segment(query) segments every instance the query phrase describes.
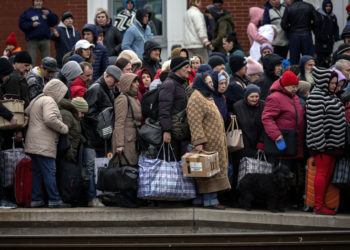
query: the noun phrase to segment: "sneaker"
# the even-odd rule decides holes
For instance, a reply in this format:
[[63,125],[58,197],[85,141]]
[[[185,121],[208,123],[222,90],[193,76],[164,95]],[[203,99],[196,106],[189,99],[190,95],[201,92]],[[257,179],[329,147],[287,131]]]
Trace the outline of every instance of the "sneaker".
[[324,206],[320,206],[322,207],[315,207],[313,210],[314,214],[323,215],[335,215],[336,213],[336,211],[328,208]]
[[104,207],[104,204],[101,203],[98,198],[96,198],[88,202],[88,207]]
[[51,204],[49,203],[48,207],[51,208],[68,208],[72,207],[71,204],[66,203],[62,202],[57,203]]
[[1,200],[0,203],[0,208],[5,209],[13,209],[17,208],[17,205],[9,201],[5,200]]

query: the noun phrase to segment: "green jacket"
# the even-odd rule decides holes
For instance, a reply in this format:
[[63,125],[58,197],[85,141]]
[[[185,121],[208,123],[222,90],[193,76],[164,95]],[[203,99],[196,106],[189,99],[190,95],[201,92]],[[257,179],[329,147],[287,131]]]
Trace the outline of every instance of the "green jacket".
[[214,37],[211,42],[214,47],[215,51],[218,51],[224,54],[226,54],[226,52],[222,46],[222,39],[228,34],[232,33],[234,30],[234,23],[232,22],[232,18],[230,14],[227,14],[222,16],[216,20],[215,25],[214,33]]

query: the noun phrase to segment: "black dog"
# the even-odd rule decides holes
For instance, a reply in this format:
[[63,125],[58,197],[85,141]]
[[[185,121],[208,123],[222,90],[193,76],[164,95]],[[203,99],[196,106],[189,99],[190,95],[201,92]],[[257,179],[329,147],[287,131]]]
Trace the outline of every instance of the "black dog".
[[261,200],[267,203],[267,208],[272,212],[284,212],[284,201],[287,194],[288,186],[288,182],[295,176],[286,165],[279,164],[279,165],[273,167],[273,174],[248,174],[243,177],[239,185],[240,203],[246,210],[250,211],[252,202],[257,200]]

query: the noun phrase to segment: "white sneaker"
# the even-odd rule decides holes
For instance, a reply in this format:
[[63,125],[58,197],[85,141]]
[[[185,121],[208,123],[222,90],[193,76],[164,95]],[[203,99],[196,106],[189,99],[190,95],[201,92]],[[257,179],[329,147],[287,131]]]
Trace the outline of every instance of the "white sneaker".
[[100,202],[98,198],[96,198],[93,200],[88,202],[88,207],[104,207],[104,205]]
[[17,208],[17,205],[9,201],[5,200],[1,200],[0,203],[0,208],[5,209],[13,209]]

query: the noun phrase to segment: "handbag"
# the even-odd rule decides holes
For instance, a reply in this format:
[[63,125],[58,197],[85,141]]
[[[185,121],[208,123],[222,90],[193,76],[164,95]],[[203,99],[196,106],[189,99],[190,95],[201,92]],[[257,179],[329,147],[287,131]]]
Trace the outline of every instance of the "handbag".
[[[2,150],[0,153],[0,163],[1,183],[2,187],[12,187],[14,183],[14,175],[16,168],[16,167],[20,161],[24,158],[30,158],[25,155],[24,148],[16,148],[15,147],[15,142],[13,137],[13,141],[12,148],[7,150]],[[23,139],[22,142],[23,144]],[[23,146],[24,147],[24,143]]]
[[282,151],[278,150],[278,149],[274,141],[267,135],[264,138],[264,151],[267,155],[282,156],[293,156],[297,154],[298,150],[298,135],[297,131],[298,119],[298,113],[296,109],[295,105],[293,105],[296,113],[296,129],[292,130],[282,129],[280,131],[286,144],[286,149]]
[[178,140],[185,140],[190,138],[190,131],[187,117],[186,110],[186,109],[183,110],[171,116],[172,122],[171,135],[173,139]]
[[[243,136],[242,131],[239,127],[238,125],[237,118],[233,118],[231,121],[229,126],[226,132],[227,145],[229,153],[230,152],[232,152],[240,150],[244,148]],[[235,130],[235,126],[236,124],[236,128]]]
[[[164,143],[163,143],[158,153],[157,159],[149,159],[143,156],[140,157],[139,162],[139,167],[138,198],[150,200],[167,200],[169,201],[195,199],[196,195],[195,184],[193,178],[183,177],[181,162],[174,161],[170,162],[170,153],[175,157],[173,150],[170,144],[168,144],[168,159],[166,160]],[[163,152],[163,160],[159,159],[159,155],[162,150]]]
[[259,151],[258,150],[256,158],[244,157],[240,160],[239,167],[237,182],[237,189],[238,187],[240,182],[246,174],[253,173],[268,174],[272,173],[272,169],[273,165],[266,160],[266,156],[263,152]]
[[139,133],[139,128],[137,127],[136,120],[134,114],[133,109],[130,103],[129,97],[126,95],[125,95],[127,100],[128,106],[128,107],[131,111],[131,115],[132,115],[133,122],[136,132],[136,144],[135,142],[136,147],[136,151],[138,152],[142,152],[146,150],[147,148],[142,138]]
[[104,140],[108,140],[112,137],[114,125],[115,120],[114,111],[113,107],[108,107],[106,108],[98,114],[97,119],[97,131],[100,137]]
[[142,139],[146,142],[152,145],[156,145],[157,146],[161,145],[162,141],[162,129],[159,122],[157,121],[152,120],[151,118],[147,118],[144,125],[140,128],[139,133]]
[[[120,153],[122,154],[115,153],[109,162],[107,168],[100,168],[98,171],[97,189],[104,191],[116,192],[118,191],[137,190],[138,166],[131,166],[125,156],[124,152]],[[126,160],[127,166],[121,166],[121,156]]]

